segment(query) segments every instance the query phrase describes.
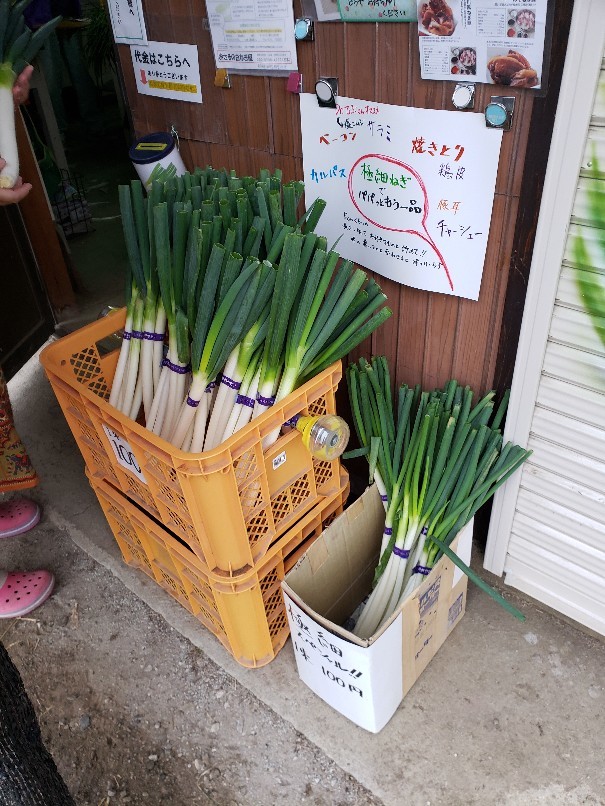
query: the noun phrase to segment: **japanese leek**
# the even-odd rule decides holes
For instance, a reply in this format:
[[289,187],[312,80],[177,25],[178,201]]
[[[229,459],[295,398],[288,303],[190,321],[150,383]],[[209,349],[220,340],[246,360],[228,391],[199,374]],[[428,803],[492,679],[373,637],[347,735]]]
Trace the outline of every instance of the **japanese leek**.
[[33,59],[62,18],[57,16],[33,32],[27,27],[23,13],[32,0],[0,0],[0,156],[7,162],[0,172],[0,188],[13,188],[19,176],[19,160],[16,137],[13,87],[17,78],[21,72]]
[[[443,389],[427,392],[401,385],[396,402],[392,399],[386,359],[379,357],[369,363],[363,359],[347,368],[347,378],[355,428],[360,442],[371,463],[373,479],[379,480],[386,499],[385,531],[373,590],[355,626],[355,633],[361,637],[370,637],[389,617],[430,571],[439,556],[476,512],[529,456],[530,452],[510,443],[504,444],[500,430],[508,395],[494,414],[493,391],[485,395],[473,408],[473,391],[451,380]],[[494,590],[478,582],[498,602],[517,616],[522,616]],[[479,579],[457,556],[454,561],[474,582]]]

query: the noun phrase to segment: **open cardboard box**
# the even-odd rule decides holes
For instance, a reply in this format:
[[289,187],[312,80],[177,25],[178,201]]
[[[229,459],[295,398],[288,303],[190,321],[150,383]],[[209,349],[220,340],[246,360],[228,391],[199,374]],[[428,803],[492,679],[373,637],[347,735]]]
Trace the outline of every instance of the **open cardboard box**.
[[[360,639],[342,627],[370,590],[381,543],[386,514],[375,484],[337,518],[310,547],[282,582],[282,586],[299,676],[322,699],[353,722],[369,731],[377,733],[386,725],[409,690],[465,613],[467,578],[447,557],[442,557],[423,582],[399,607],[389,620],[368,640]],[[470,564],[473,525],[471,521],[450,545],[465,563]]]

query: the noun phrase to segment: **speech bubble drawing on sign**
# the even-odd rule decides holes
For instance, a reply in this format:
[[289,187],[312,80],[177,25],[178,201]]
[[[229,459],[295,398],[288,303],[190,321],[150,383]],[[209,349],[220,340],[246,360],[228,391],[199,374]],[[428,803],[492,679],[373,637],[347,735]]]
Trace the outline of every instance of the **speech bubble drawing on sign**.
[[382,229],[416,235],[434,250],[444,270],[450,287],[454,292],[454,287],[448,267],[444,258],[427,229],[426,222],[429,212],[429,201],[425,185],[421,177],[411,166],[390,156],[378,154],[366,154],[358,159],[351,168],[348,178],[348,188],[350,199],[359,213],[373,225]]

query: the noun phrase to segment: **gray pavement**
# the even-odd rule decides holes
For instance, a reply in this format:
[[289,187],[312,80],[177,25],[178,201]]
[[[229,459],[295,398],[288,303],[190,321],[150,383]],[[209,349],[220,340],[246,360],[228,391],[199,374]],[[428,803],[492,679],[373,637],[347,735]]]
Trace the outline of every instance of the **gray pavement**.
[[[9,384],[19,432],[27,445],[43,483],[33,494],[43,505],[45,530],[68,535],[74,543],[152,610],[161,615],[180,640],[194,646],[278,719],[291,727],[384,804],[396,806],[442,804],[605,804],[605,766],[602,759],[605,734],[605,642],[508,589],[506,594],[528,617],[522,625],[480,592],[470,586],[466,614],[388,724],[378,736],[366,733],[329,708],[299,681],[290,640],[272,663],[262,669],[248,670],[238,665],[214,636],[149,579],[125,565],[94,494],[84,475],[83,461],[36,356]],[[53,559],[57,576],[67,584],[71,567],[61,567],[64,552]],[[140,607],[112,615],[125,623],[142,617]],[[21,558],[13,547],[10,561],[34,562],[36,549],[28,544],[28,558]],[[261,741],[248,751],[263,753]],[[480,571],[481,563],[476,551],[473,565]],[[482,572],[494,585],[500,582]]]

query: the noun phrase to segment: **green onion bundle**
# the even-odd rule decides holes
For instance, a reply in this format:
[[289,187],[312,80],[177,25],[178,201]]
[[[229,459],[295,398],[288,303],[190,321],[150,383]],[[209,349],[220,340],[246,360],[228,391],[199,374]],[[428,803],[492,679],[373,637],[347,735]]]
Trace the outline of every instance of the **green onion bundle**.
[[[167,181],[153,181],[145,200],[141,183],[137,180],[119,188],[121,211],[129,261],[129,277],[127,285],[127,317],[123,345],[109,401],[128,416],[137,417],[142,398],[147,426],[154,432],[168,439],[175,427],[176,414],[184,396],[189,368],[189,355],[199,300],[214,311],[216,289],[201,296],[207,264],[215,244],[225,245],[225,265],[221,264],[220,294],[225,294],[240,265],[231,257],[234,249],[243,254],[264,257],[261,228],[266,227],[259,215],[258,189],[268,196],[281,187],[281,175],[261,171],[258,181],[251,177],[241,178],[208,167],[177,177],[167,170],[161,175]],[[297,202],[301,194],[299,182],[284,187],[284,193]],[[166,206],[160,217],[162,230],[156,235],[156,207]],[[163,343],[167,324],[168,328],[168,354],[163,360]]]
[[354,424],[361,447],[370,464],[370,480],[376,482],[385,506],[385,528],[374,588],[357,621],[355,633],[361,637],[369,637],[388,619],[402,601],[419,585],[441,555],[445,554],[475,582],[511,612],[520,617],[518,612],[459,559],[449,547],[452,540],[503,482],[522,465],[531,452],[509,443],[504,444],[500,429],[508,398],[508,393],[494,413],[493,391],[487,394],[473,406],[473,391],[451,380],[443,389],[428,392],[402,385],[393,400],[386,358],[377,356],[370,363],[363,359],[347,368],[347,379]]
[[[392,314],[388,308],[379,309],[386,300],[377,284],[333,251],[328,253],[326,240],[313,232],[326,203],[319,198],[299,220],[296,212],[304,189],[301,182],[282,184],[280,172],[261,171],[258,180],[208,168],[180,176],[152,182],[147,198],[138,179],[118,189],[129,261],[126,327],[109,402],[131,418],[137,418],[142,404],[147,428],[181,450],[197,452],[214,448],[274,403],[346,354]],[[279,433],[279,429],[266,439],[266,447]],[[167,353],[162,355],[167,328]]]

